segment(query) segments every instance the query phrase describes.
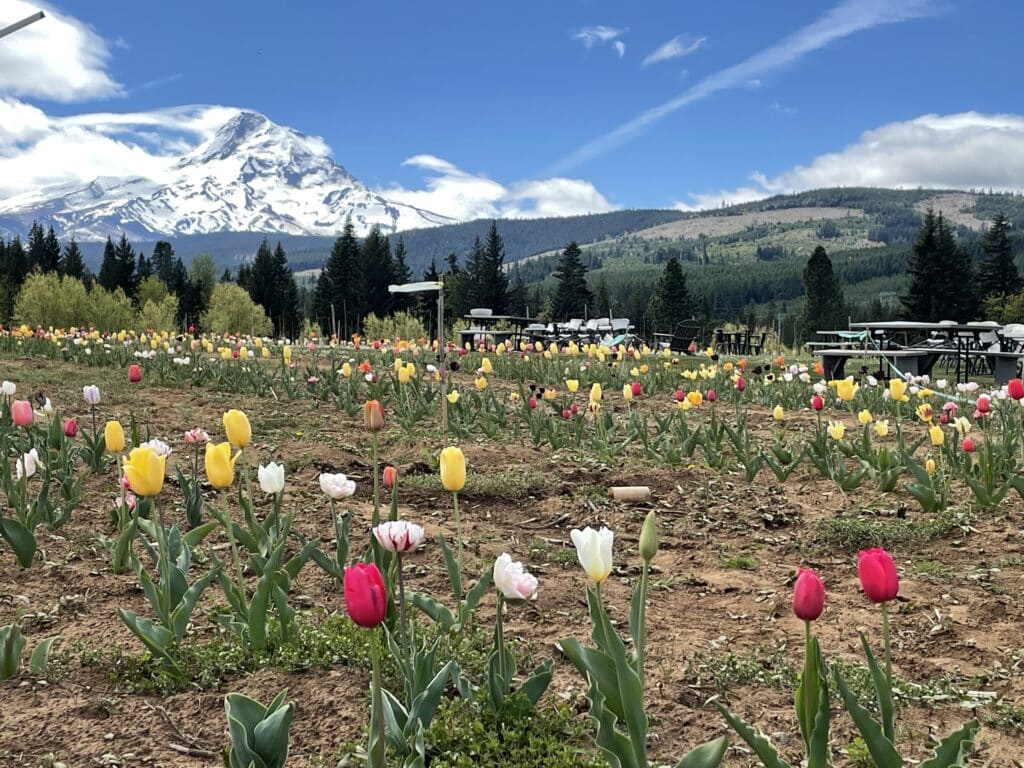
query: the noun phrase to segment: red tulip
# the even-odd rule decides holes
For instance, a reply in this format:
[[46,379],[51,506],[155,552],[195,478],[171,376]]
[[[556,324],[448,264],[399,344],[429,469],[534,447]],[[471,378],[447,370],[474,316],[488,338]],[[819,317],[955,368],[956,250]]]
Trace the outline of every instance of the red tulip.
[[530,397],[527,402],[527,404],[530,410],[536,409],[537,405],[537,401],[535,397]]
[[858,573],[864,593],[872,601],[876,603],[884,603],[892,600],[897,596],[899,588],[899,581],[895,565],[891,556],[886,550],[879,548],[873,548],[859,552],[858,565]]
[[74,438],[77,434],[78,430],[78,426],[77,422],[73,417],[65,421],[63,425],[63,431],[65,436],[69,438]]
[[570,419],[572,415],[570,410],[568,409],[563,409],[562,414],[562,416],[564,420],[568,420]]
[[641,395],[641,385],[639,381],[634,381],[631,385],[632,393],[634,397]]
[[12,422],[19,427],[28,427],[33,422],[33,410],[31,404],[25,400],[16,400],[11,403],[10,407]]
[[712,389],[708,389],[706,396],[706,400],[710,403],[714,403],[717,399],[717,395],[716,390]]
[[805,621],[813,621],[819,618],[823,610],[825,599],[825,591],[824,586],[820,578],[813,570],[800,568],[794,587],[793,598],[793,609],[796,616]]
[[982,414],[986,414],[990,412],[990,400],[987,396],[982,395],[978,399],[976,403],[976,410]]
[[128,374],[129,382],[133,383],[137,383],[141,381],[142,375],[140,367],[136,364],[131,364],[128,369]]
[[188,329],[188,333],[191,335],[195,335],[196,330],[194,325],[190,325]]
[[1009,381],[1007,385],[1007,394],[1015,400],[1019,401],[1024,398],[1024,383],[1018,378],[1014,378]]
[[686,398],[686,394],[683,390],[679,389],[675,393],[675,398],[678,403],[682,401]]
[[397,469],[393,466],[388,466],[384,468],[382,476],[382,481],[385,488],[392,489],[397,481]]
[[578,413],[578,407],[577,403],[573,402],[570,407],[570,411],[574,415]]
[[735,384],[737,390],[742,393],[745,389],[746,385],[744,377],[737,377]]
[[824,406],[824,402],[823,398],[819,395],[814,395],[811,400],[811,406],[813,410],[818,411],[823,410]]
[[370,628],[378,626],[383,620],[387,611],[387,598],[385,586],[376,564],[358,563],[344,570],[344,592],[347,614],[359,626]]
[[974,452],[975,448],[974,440],[968,437],[963,439],[962,443],[962,447],[965,453],[970,453]]

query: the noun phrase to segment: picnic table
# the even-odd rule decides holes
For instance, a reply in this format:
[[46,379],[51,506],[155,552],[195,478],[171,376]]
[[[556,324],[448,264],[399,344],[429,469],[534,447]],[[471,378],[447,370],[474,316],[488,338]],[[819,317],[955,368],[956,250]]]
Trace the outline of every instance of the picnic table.
[[[510,340],[517,346],[523,337],[523,330],[528,326],[536,322],[535,318],[506,315],[491,315],[469,314],[462,317],[471,323],[470,327],[460,331],[460,344],[464,346],[467,341],[472,344],[476,343],[477,337],[491,337],[495,344]],[[495,327],[502,323],[506,324],[512,328],[499,330]]]

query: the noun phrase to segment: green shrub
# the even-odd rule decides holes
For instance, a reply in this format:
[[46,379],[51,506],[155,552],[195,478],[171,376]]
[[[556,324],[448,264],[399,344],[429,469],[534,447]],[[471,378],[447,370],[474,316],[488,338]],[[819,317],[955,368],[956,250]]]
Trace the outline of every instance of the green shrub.
[[177,327],[176,319],[179,303],[177,297],[171,295],[167,295],[159,301],[148,300],[141,304],[138,317],[137,328],[141,331],[174,331]]
[[33,272],[26,279],[17,298],[14,309],[14,316],[17,322],[33,326],[64,328],[89,325],[93,315],[90,298],[83,283],[75,278],[62,277],[54,273]]
[[170,291],[166,284],[158,278],[154,276],[149,276],[140,282],[137,295],[138,305],[143,306],[150,301],[157,305],[170,295]]
[[263,308],[255,303],[245,289],[233,283],[217,283],[212,292],[208,310],[204,320],[205,330],[214,333],[242,333],[261,336],[270,335],[273,331],[273,327]]
[[120,287],[111,292],[104,289],[98,285],[94,285],[89,292],[88,324],[103,332],[115,332],[132,328],[135,324],[135,310],[130,300]]
[[423,325],[421,321],[405,312],[397,312],[392,315],[379,319],[373,312],[365,319],[364,328],[365,335],[368,339],[377,340],[400,338],[406,340],[415,340],[427,335]]

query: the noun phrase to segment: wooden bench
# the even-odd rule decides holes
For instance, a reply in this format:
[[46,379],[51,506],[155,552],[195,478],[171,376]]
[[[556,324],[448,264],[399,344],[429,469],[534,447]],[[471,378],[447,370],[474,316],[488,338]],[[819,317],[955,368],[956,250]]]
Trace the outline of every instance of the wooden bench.
[[826,379],[839,379],[845,376],[846,361],[852,358],[861,359],[878,359],[898,361],[901,373],[917,376],[929,374],[936,361],[949,351],[941,348],[909,348],[892,350],[833,348],[818,351],[821,356],[823,365],[823,374]]

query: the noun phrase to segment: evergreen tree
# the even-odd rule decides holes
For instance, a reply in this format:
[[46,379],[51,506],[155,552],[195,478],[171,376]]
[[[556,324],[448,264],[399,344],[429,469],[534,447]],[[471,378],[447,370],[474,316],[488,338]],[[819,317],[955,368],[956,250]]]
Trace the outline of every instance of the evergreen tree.
[[487,254],[481,242],[477,236],[467,257],[465,271],[466,275],[465,286],[468,301],[471,308],[485,308],[490,307],[487,303],[489,292],[486,282],[489,271],[487,260]]
[[[437,307],[436,294],[431,292],[416,294],[417,304],[413,309],[416,315],[423,323],[428,332],[428,338],[436,338],[437,322]],[[438,269],[435,259],[431,259],[430,264],[425,271],[422,278],[423,281],[438,282],[442,281],[442,276]]]
[[[354,330],[360,307],[359,294],[361,281],[359,275],[360,246],[350,219],[345,225],[342,235],[335,240],[329,257],[317,281],[312,300],[313,316],[322,328],[339,333],[340,338],[348,339]],[[337,329],[331,327],[332,317]]]
[[388,285],[394,283],[394,264],[388,238],[381,234],[379,227],[374,225],[363,241],[359,257],[361,284],[361,316],[372,312],[379,317],[386,316],[391,310],[391,295],[388,291]]
[[175,262],[175,258],[172,245],[166,241],[159,241],[155,244],[151,260],[153,273],[159,279],[171,288],[172,292],[177,292],[173,290],[172,283],[174,282]]
[[496,221],[493,221],[488,234],[485,250],[486,254],[484,262],[485,294],[481,297],[487,302],[480,305],[491,308],[495,314],[508,314],[508,297],[509,281],[504,266],[504,245],[497,229]]
[[445,305],[446,317],[454,319],[460,319],[469,312],[470,306],[469,292],[467,286],[467,273],[460,268],[457,254],[453,252],[446,257],[446,271],[443,277],[445,297]]
[[527,289],[520,270],[516,269],[515,274],[508,292],[508,311],[510,315],[522,317],[526,316],[528,304]]
[[61,246],[52,226],[48,229],[43,245],[43,261],[42,268],[44,272],[59,272],[61,269]]
[[140,251],[137,256],[136,277],[137,284],[139,284],[147,278],[153,275],[153,271],[152,262]]
[[245,289],[251,293],[250,289],[252,277],[252,266],[248,262],[240,266],[237,272],[236,284]]
[[275,249],[273,258],[274,300],[273,308],[275,314],[268,313],[273,321],[276,335],[291,338],[295,338],[299,335],[301,318],[298,288],[292,271],[288,264],[286,254],[280,242],[278,242]]
[[129,298],[134,298],[137,292],[138,280],[136,273],[136,255],[133,248],[127,239],[126,235],[122,233],[121,237],[114,250],[117,280],[115,287],[120,287]]
[[809,338],[818,330],[837,330],[845,328],[848,324],[842,291],[833,269],[833,265],[824,248],[819,245],[814,250],[803,272],[803,280],[805,296],[804,312],[801,325],[805,338]]
[[[407,263],[407,251],[403,239],[400,235],[394,250],[394,273],[393,277],[394,283],[399,285],[410,282],[412,278],[412,273]],[[395,294],[391,296],[392,302],[392,311],[408,311],[414,302],[413,294]]]
[[115,247],[109,235],[104,248],[100,269],[98,275],[98,279],[99,283],[105,290],[112,291],[119,287],[119,283],[120,275]]
[[230,268],[226,268],[222,274],[220,282],[225,283],[230,283],[234,282],[231,273]]
[[270,318],[272,314],[270,309],[273,305],[273,297],[274,287],[272,282],[274,270],[274,262],[273,253],[265,237],[257,250],[249,269],[247,283],[242,286],[246,288],[255,303],[263,307]]
[[678,323],[693,317],[693,304],[684,275],[677,257],[673,255],[666,262],[649,305],[649,316],[653,319],[653,330],[672,334]]
[[556,291],[552,299],[551,313],[554,320],[563,320],[584,317],[593,299],[586,278],[587,270],[582,261],[582,253],[577,243],[573,240],[563,251],[557,270],[553,273],[557,283]]
[[84,259],[79,247],[73,236],[65,245],[62,260],[62,273],[68,276],[82,280],[85,276],[85,268]]
[[936,321],[948,319],[965,322],[975,319],[978,309],[977,287],[974,276],[973,262],[968,252],[957,244],[952,228],[940,213],[937,225],[937,268],[935,278],[936,287],[934,293],[936,303],[933,309],[933,316]]
[[28,267],[29,271],[37,269],[46,272],[46,256],[45,233],[41,225],[34,220],[29,231],[27,239],[28,251]]
[[929,206],[922,221],[907,264],[908,281],[909,285],[907,294],[901,298],[907,319],[923,322],[931,322],[935,320],[935,311],[934,283],[938,242],[938,232],[937,221],[933,209]]
[[1004,300],[1008,297],[1024,290],[1024,284],[1014,260],[1012,242],[1008,232],[1010,224],[1001,211],[994,218],[984,237],[983,244],[984,259],[979,266],[978,275],[979,292],[982,298],[998,297]]
[[2,274],[7,277],[9,286],[16,293],[24,281],[29,271],[28,257],[23,247],[20,238],[16,236],[8,245],[5,250],[5,262]]

